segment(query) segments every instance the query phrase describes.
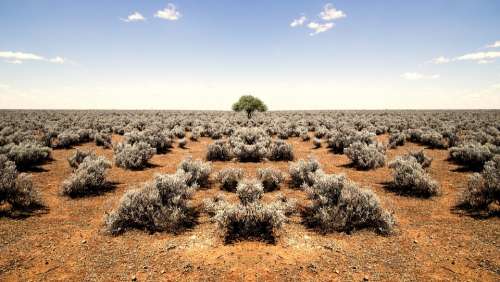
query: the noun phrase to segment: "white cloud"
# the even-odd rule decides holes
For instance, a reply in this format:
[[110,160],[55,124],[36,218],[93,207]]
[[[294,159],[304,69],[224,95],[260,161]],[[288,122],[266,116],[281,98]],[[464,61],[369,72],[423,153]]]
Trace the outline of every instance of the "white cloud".
[[33,60],[36,61],[43,61],[53,63],[62,64],[66,62],[67,62],[67,60],[59,56],[49,59],[39,55],[31,53],[16,52],[8,51],[0,51],[0,58],[6,59],[5,60],[5,62],[12,64],[21,64],[25,61]]
[[143,17],[143,15],[138,12],[135,12],[131,14],[125,19],[122,19],[122,21],[127,22],[131,22],[144,21],[147,19]]
[[315,31],[309,34],[312,36],[327,31],[334,27],[334,23],[329,22],[327,23],[323,23],[311,22],[306,26],[310,29],[314,30]]
[[416,80],[433,79],[437,79],[441,76],[439,74],[427,75],[419,73],[413,72],[408,72],[401,75],[401,78],[408,80]]
[[491,44],[486,46],[488,48],[500,48],[500,40],[498,40]]
[[441,56],[436,58],[435,58],[431,60],[432,63],[437,64],[443,64],[448,63],[452,60],[451,59]]
[[323,10],[319,15],[320,18],[326,21],[334,20],[347,17],[346,16],[346,15],[343,11],[339,10],[338,10],[330,3],[329,3],[325,5]]
[[50,62],[59,64],[63,64],[67,61],[63,58],[58,56],[49,60]]
[[458,57],[454,59],[459,61],[464,60],[470,60],[477,61],[488,60],[492,60],[498,58],[500,58],[500,51],[490,51],[486,52],[481,52],[469,53]]
[[43,60],[45,59],[41,56],[35,54],[29,53],[18,52],[6,51],[0,51],[0,58],[4,58],[5,59],[14,61],[18,60],[22,61],[23,60]]
[[179,19],[182,15],[176,8],[174,4],[169,3],[165,9],[157,11],[155,15],[155,17],[167,20],[174,21]]
[[301,18],[295,19],[290,23],[291,28],[292,27],[295,27],[302,26],[305,22],[307,18],[304,16],[299,17]]

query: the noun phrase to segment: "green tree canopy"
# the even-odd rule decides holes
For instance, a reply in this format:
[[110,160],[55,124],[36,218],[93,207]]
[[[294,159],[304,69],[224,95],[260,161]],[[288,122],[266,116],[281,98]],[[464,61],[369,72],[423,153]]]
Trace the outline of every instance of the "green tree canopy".
[[240,98],[237,102],[233,104],[232,109],[233,110],[238,112],[242,111],[246,112],[249,119],[252,117],[253,112],[258,111],[262,112],[267,111],[267,106],[259,99],[253,96],[249,95],[245,95],[240,97]]

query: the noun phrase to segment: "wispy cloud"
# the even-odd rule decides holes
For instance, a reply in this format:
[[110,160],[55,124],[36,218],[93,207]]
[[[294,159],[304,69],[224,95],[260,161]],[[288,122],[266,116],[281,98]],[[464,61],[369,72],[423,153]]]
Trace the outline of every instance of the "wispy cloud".
[[174,21],[178,20],[182,15],[177,9],[174,4],[169,3],[168,5],[167,3],[167,7],[162,10],[157,11],[155,15],[154,14],[155,17],[167,20]]
[[40,55],[35,54],[31,53],[18,52],[10,51],[0,51],[0,58],[1,58],[5,59],[5,62],[13,64],[21,64],[26,61],[43,61],[53,63],[62,64],[66,62],[67,62],[67,60],[63,58],[58,56],[53,58],[46,58]]
[[300,16],[302,17],[293,20],[290,24],[291,27],[295,27],[302,26],[305,22],[307,18],[305,17],[307,16]]
[[325,32],[333,28],[336,24],[331,21],[347,17],[343,11],[336,9],[330,2],[323,7],[323,11],[320,12],[318,16],[321,20],[311,20],[306,25],[307,18],[305,15],[293,20],[290,24],[291,27],[305,26],[313,31],[308,34],[311,36],[317,35],[317,34]]
[[442,64],[449,63],[451,60],[452,59],[442,56],[435,58],[431,60],[432,63],[437,64]]
[[437,79],[441,76],[439,74],[427,75],[419,73],[413,72],[406,72],[408,73],[403,73],[401,76],[401,78],[408,80],[414,80],[412,81],[419,80],[430,80]]
[[500,40],[498,40],[491,44],[486,46],[488,48],[500,48]]
[[310,36],[313,36],[317,34],[325,32],[329,30],[334,27],[334,23],[330,22],[324,23],[310,22],[307,26],[308,28],[313,30],[314,31],[310,33]]
[[125,19],[122,19],[122,21],[127,22],[132,22],[145,21],[146,19],[143,15],[138,12],[135,12],[131,14]]
[[336,20],[337,19],[344,18],[347,16],[346,15],[343,11],[339,10],[338,10],[330,3],[329,3],[325,5],[323,10],[319,15],[320,18],[326,21]]

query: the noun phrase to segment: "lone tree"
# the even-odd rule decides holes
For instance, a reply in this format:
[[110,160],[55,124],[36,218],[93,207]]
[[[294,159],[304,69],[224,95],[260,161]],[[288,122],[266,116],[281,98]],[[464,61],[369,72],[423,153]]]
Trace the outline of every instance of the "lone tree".
[[239,111],[244,111],[247,113],[247,117],[250,119],[251,118],[254,111],[258,111],[262,112],[267,111],[267,106],[259,99],[250,95],[245,95],[240,97],[240,98],[237,102],[233,104],[232,109],[234,111],[241,112]]

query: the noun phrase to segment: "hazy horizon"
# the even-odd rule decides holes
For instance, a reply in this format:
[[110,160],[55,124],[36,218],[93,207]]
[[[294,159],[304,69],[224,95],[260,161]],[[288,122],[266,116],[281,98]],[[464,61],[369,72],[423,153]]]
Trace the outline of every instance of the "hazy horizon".
[[38,0],[0,1],[0,109],[125,110],[228,110],[241,95],[251,94],[263,100],[271,111],[297,110],[435,110],[500,109],[500,2],[483,0],[473,1],[380,1],[358,2],[345,0],[276,2],[264,1],[123,1],[95,1],[73,2]]

